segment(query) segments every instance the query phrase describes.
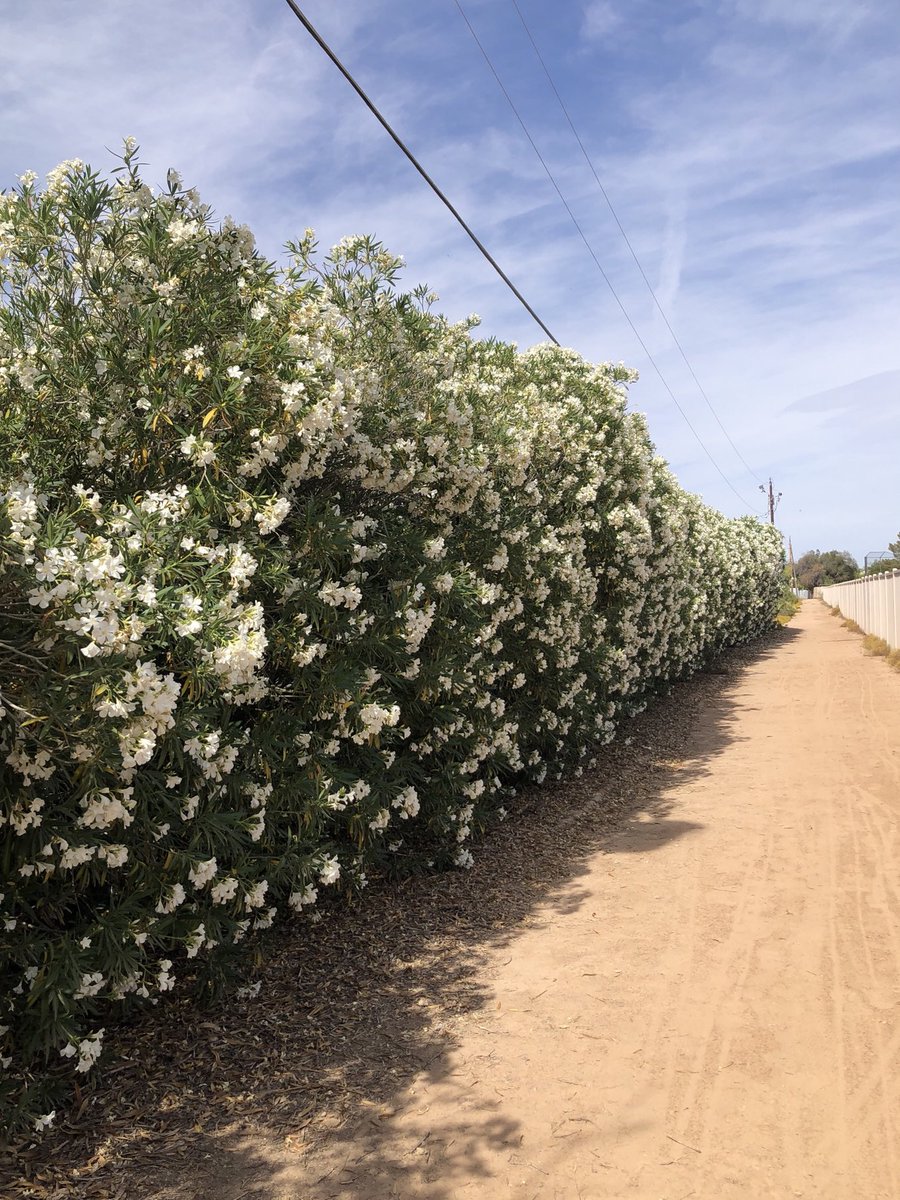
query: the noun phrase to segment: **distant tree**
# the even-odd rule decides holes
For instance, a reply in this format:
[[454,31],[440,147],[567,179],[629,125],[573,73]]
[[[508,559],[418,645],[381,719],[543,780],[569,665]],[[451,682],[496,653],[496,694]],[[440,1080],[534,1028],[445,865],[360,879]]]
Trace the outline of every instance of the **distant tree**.
[[851,553],[845,551],[831,550],[822,555],[822,561],[827,577],[827,583],[839,583],[856,577],[860,570],[859,565]]
[[809,551],[800,556],[796,563],[796,576],[799,587],[810,589],[823,585],[824,569],[821,562],[821,555],[819,551]]
[[896,541],[888,543],[888,547],[896,560],[900,560],[900,532],[898,532]]
[[817,550],[807,552],[801,556],[796,565],[797,584],[802,588],[812,589],[816,587],[842,582],[857,577],[860,568],[853,556],[847,551],[832,550],[823,552]]

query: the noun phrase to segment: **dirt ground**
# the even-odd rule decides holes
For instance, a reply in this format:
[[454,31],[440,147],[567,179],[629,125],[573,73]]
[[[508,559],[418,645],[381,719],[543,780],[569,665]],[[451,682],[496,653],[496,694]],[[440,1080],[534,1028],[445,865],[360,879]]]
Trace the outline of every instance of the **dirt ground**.
[[[148,1027],[145,1046],[44,1148],[24,1154],[11,1195],[152,1197],[161,1200],[607,1200],[716,1200],[806,1197],[817,1200],[898,1200],[900,1182],[900,674],[873,660],[819,601],[808,601],[788,628],[756,648],[736,652],[634,724],[634,745],[611,750],[597,770],[515,815],[469,873],[413,882],[373,914],[340,916],[317,927],[313,945],[286,945],[262,984],[270,990],[268,1034],[253,1018],[179,1016],[192,1050],[165,1068],[191,1077],[190,1102],[163,1095],[152,1060],[167,1027]],[[316,999],[296,1000],[319,970],[329,999]]]

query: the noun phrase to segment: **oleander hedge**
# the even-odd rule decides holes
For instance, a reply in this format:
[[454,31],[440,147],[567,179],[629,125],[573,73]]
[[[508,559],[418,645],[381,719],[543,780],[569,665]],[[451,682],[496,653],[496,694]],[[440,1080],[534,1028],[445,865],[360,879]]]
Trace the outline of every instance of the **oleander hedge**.
[[545,345],[523,353],[434,315],[428,293],[397,291],[398,262],[367,237],[347,238],[320,262],[309,230],[279,270],[256,252],[250,231],[212,216],[172,172],[163,192],[145,186],[132,141],[109,179],[74,161],[53,171],[42,191],[30,174],[0,199],[0,826],[0,1121],[44,1129],[71,1077],[89,1071],[102,1050],[105,1021],[190,979],[204,988],[229,975],[256,931],[313,906],[326,890],[364,888],[367,874],[471,864],[471,839],[519,785],[579,764],[651,695],[771,624],[779,601],[783,552],[777,533],[752,519],[727,520],[678,487],[625,398],[630,372]]

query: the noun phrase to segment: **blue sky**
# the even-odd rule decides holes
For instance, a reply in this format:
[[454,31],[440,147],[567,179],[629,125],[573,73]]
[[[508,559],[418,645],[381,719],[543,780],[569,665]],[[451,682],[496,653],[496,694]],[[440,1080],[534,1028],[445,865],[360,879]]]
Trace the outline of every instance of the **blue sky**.
[[[749,474],[714,420],[661,319],[552,95],[510,0],[461,0],[607,274],[685,412],[737,493],[762,510],[757,482],[771,475],[784,495],[777,517],[796,549],[844,547],[858,556],[884,547],[900,528],[900,23],[890,0],[700,0],[674,4],[660,0],[518,0],[624,226],[705,391],[754,475]],[[280,0],[91,0],[42,0],[41,4],[0,4],[0,188],[28,168],[44,173],[63,158],[80,157],[102,167],[126,133],[138,137],[151,182],[175,165],[215,208],[250,224],[268,256],[311,224],[326,247],[346,233],[371,232],[408,261],[405,283],[429,282],[451,318],[478,312],[484,333],[529,345],[543,337]],[[559,339],[594,360],[625,361],[642,372],[631,398],[683,485],[730,515],[747,510],[700,448],[641,349],[489,72],[453,0],[305,0],[304,10],[441,184]]]

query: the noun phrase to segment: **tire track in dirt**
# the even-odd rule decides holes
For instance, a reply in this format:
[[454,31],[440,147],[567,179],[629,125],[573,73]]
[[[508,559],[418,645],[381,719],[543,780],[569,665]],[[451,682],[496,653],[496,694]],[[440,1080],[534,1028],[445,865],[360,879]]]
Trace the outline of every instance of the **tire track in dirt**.
[[828,804],[828,870],[830,886],[828,900],[828,931],[827,935],[831,984],[830,1002],[829,1006],[833,1044],[836,1060],[836,1073],[832,1111],[832,1115],[835,1125],[834,1135],[839,1149],[838,1164],[842,1171],[847,1171],[850,1158],[847,1119],[847,1080],[846,1049],[844,1033],[844,991],[842,975],[842,958],[839,951],[837,907],[838,873],[834,804]]
[[[682,1110],[686,1115],[679,1120],[675,1131],[680,1139],[698,1139],[705,1154],[711,1132],[707,1116],[715,1110],[715,1078],[717,1071],[710,1066],[713,1056],[720,1068],[727,1060],[731,1044],[728,1034],[721,1029],[723,1008],[737,1000],[750,972],[755,943],[746,937],[745,926],[757,926],[764,901],[764,893],[771,842],[769,837],[761,854],[751,856],[744,873],[726,949],[712,979],[708,981],[713,993],[708,1016],[698,1037],[699,1043],[693,1053],[690,1071],[693,1078],[684,1095],[680,1098]],[[706,1112],[699,1108],[699,1097],[704,1090],[709,1093]]]
[[[890,851],[893,840],[874,835],[877,819],[875,796],[858,786],[849,785],[851,803],[847,806],[854,856],[852,883],[855,905],[856,927],[846,937],[847,944],[863,955],[869,982],[867,998],[870,1018],[859,1035],[863,1047],[868,1033],[874,1062],[853,1089],[846,1112],[850,1143],[858,1152],[871,1136],[879,1136],[884,1144],[869,1148],[882,1159],[891,1177],[892,1194],[900,1196],[897,1117],[900,1112],[900,1028],[887,1041],[881,1032],[879,1010],[890,1011],[900,1005],[900,961],[898,957],[900,913],[896,889],[889,884],[893,860]],[[882,958],[890,957],[890,978],[877,966],[869,931],[873,906],[866,912],[863,901],[871,894],[873,878],[886,883],[894,899],[892,919],[884,923],[888,936],[881,940]],[[863,819],[873,834],[870,839],[871,854],[867,859],[861,852],[857,813],[864,814]]]
[[[873,878],[886,878],[892,866],[896,869],[896,857],[884,853],[883,842],[872,835],[871,839],[874,861],[860,861],[856,873],[859,903],[859,923],[869,967],[871,1004],[877,1009],[891,1009],[890,992],[894,993],[896,1003],[900,1003],[900,908],[898,893],[894,891],[894,920],[888,922],[889,937],[884,941],[882,959],[887,961],[880,970],[866,929],[870,921],[863,902],[869,898],[868,912],[872,912],[871,895]],[[880,1020],[873,1022],[882,1099],[881,1117],[888,1146],[887,1162],[892,1167],[892,1181],[895,1192],[900,1196],[900,1179],[898,1145],[900,1131],[895,1130],[892,1117],[900,1108],[900,1071],[888,1052],[885,1039],[880,1029]],[[862,799],[866,794],[862,789],[856,788],[860,801],[853,811],[864,812],[866,807]],[[890,977],[886,984],[883,976],[891,966]]]
[[[869,881],[872,862],[864,858],[856,813],[863,809],[861,788],[854,788],[855,795],[849,807],[852,824],[851,830],[855,887],[855,909],[858,943],[863,952],[870,993],[875,1003],[881,991],[882,979],[876,963],[868,931],[869,921],[865,906],[870,889]],[[891,1063],[877,1022],[873,1022],[874,1052],[878,1062],[872,1073],[877,1073],[880,1097],[878,1119],[887,1147],[885,1161],[891,1176],[891,1185],[894,1192],[898,1192],[897,1163],[897,1141],[890,1114],[900,1103],[900,1096],[891,1101]],[[897,977],[896,940],[895,936],[890,939],[894,968],[895,983]],[[853,1134],[858,1136],[854,1126]],[[868,831],[871,838],[871,825]]]

